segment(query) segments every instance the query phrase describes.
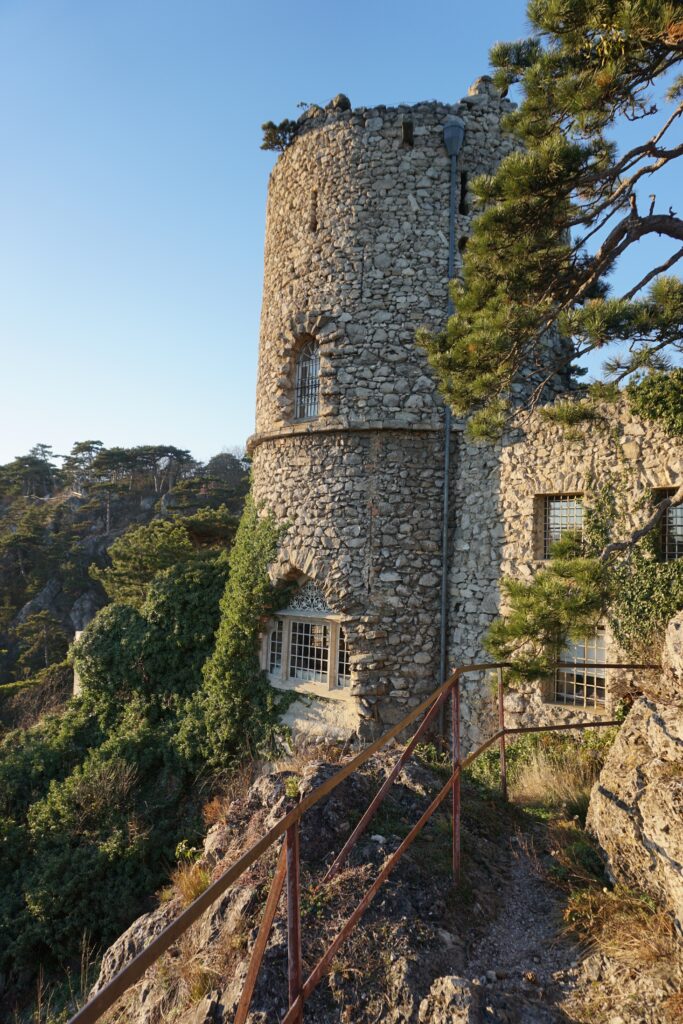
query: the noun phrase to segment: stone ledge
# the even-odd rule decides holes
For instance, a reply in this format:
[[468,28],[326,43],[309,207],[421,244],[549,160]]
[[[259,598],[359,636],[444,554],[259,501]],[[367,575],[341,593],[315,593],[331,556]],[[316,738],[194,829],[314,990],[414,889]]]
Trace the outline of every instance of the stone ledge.
[[[443,432],[443,421],[423,422],[414,424],[394,423],[390,421],[369,421],[363,426],[341,422],[331,423],[311,430],[310,421],[267,432],[254,434],[249,437],[246,444],[247,452],[251,454],[254,449],[266,442],[294,437],[335,434],[369,434],[381,431],[397,433],[428,434],[439,433]],[[452,426],[452,434],[461,432],[462,428],[456,421]]]

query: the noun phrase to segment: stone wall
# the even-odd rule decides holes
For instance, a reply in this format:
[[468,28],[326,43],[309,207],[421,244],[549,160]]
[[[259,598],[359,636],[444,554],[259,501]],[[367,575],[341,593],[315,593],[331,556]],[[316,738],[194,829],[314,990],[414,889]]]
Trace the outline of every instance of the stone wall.
[[[483,78],[460,103],[349,110],[337,103],[303,117],[296,138],[275,164],[269,187],[255,436],[250,440],[255,496],[289,527],[272,576],[311,578],[321,587],[332,610],[344,623],[351,655],[350,701],[365,733],[396,721],[438,684],[440,550],[443,486],[444,408],[424,354],[414,342],[418,326],[440,329],[446,323],[450,163],[443,144],[443,125],[456,113],[466,121],[464,145],[459,158],[458,240],[467,236],[472,214],[467,184],[476,174],[492,170],[515,143],[500,130],[500,117],[512,106]],[[453,425],[452,448],[448,654],[451,665],[488,660],[482,643],[488,626],[500,611],[500,575],[530,578],[540,565],[535,548],[535,496],[589,491],[616,467],[631,467],[632,499],[644,497],[649,487],[675,484],[683,471],[680,455],[662,432],[642,426],[622,407],[609,406],[595,419],[566,431],[537,412],[495,446],[469,443],[459,422]],[[318,343],[321,365],[319,415],[313,420],[294,422],[294,371],[297,348],[312,338]],[[463,712],[465,746],[470,749],[489,729],[493,702],[488,681],[473,675],[465,678]],[[507,696],[512,721],[562,721],[578,712],[545,703],[538,687]],[[567,386],[559,378],[551,383],[556,394]],[[618,695],[619,681],[612,680],[611,694]]]
[[[590,495],[617,473],[625,482],[625,500],[633,511],[623,530],[640,525],[639,501],[647,503],[652,489],[674,486],[683,476],[683,451],[662,430],[631,415],[624,402],[599,406],[598,417],[568,428],[549,421],[539,409],[495,447],[468,443],[463,437],[459,445],[451,575],[450,634],[450,658],[453,663],[487,660],[483,640],[486,630],[500,610],[499,578],[506,575],[528,580],[545,563],[538,557],[539,495],[584,493],[584,504],[590,505]],[[590,718],[600,712],[579,712],[573,708],[545,703],[540,685],[508,694],[506,705],[511,724],[548,723]],[[490,718],[490,691],[483,679],[468,679],[465,720],[470,745],[477,741]],[[610,713],[631,678],[625,673],[609,672],[606,714]],[[629,660],[607,637],[607,656],[612,662]]]
[[[456,113],[466,121],[465,142],[459,159],[458,238],[465,236],[472,216],[466,182],[479,172],[491,171],[515,143],[500,132],[500,115],[512,107],[483,78],[459,104],[423,103],[408,107],[343,110],[337,104],[304,119],[297,136],[275,165],[269,187],[255,436],[250,440],[255,496],[290,526],[273,573],[275,579],[297,575],[313,579],[323,590],[330,607],[343,618],[351,654],[351,697],[369,729],[397,721],[438,679],[440,552],[443,479],[443,405],[423,352],[414,344],[417,327],[443,328],[447,311],[450,162],[443,144],[443,125]],[[294,367],[297,348],[311,338],[318,342],[321,360],[319,416],[313,421],[293,422]],[[413,144],[406,140],[405,123],[411,124]]]

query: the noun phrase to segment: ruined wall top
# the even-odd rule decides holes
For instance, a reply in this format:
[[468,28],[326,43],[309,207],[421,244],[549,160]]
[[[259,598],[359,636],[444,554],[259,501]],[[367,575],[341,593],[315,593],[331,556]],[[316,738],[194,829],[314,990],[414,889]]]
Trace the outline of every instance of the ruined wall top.
[[292,423],[292,367],[297,347],[310,337],[318,341],[321,361],[320,414],[313,429],[336,427],[437,427],[441,403],[424,355],[415,345],[415,332],[420,325],[439,330],[445,325],[448,293],[449,159],[443,144],[443,127],[456,113],[465,120],[465,140],[459,160],[457,238],[462,239],[469,230],[472,205],[467,183],[476,175],[494,170],[501,158],[513,149],[516,141],[501,131],[500,118],[513,107],[484,77],[475,83],[468,96],[453,104],[430,101],[410,105],[353,109],[339,96],[325,109],[315,108],[303,115],[296,136],[275,164],[269,184],[257,401],[257,436],[311,430],[311,424]]

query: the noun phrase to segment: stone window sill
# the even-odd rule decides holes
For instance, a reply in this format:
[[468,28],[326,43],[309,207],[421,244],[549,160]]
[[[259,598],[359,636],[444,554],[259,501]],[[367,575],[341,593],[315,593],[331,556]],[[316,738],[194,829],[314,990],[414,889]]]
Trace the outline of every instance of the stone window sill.
[[281,691],[307,695],[330,700],[348,702],[353,699],[349,687],[337,687],[330,689],[326,683],[307,682],[296,680],[286,681],[269,675],[268,678],[271,685]]

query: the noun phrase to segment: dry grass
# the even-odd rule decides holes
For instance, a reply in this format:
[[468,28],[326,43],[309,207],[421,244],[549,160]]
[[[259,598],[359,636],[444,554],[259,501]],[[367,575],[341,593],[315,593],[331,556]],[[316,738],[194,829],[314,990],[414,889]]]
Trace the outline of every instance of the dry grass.
[[173,886],[180,898],[183,907],[189,906],[208,886],[211,880],[210,872],[198,862],[193,863],[183,863],[177,866],[171,876]]
[[548,753],[542,749],[536,749],[528,763],[521,765],[510,787],[510,795],[515,802],[529,806],[549,805],[562,808],[570,816],[578,816],[583,822],[588,806],[591,789],[599,774],[600,760],[577,756],[577,751],[568,745],[565,751]]
[[211,784],[213,795],[204,805],[202,809],[202,815],[205,826],[209,828],[218,822],[226,820],[230,806],[237,801],[244,801],[254,780],[256,766],[253,761],[247,761],[241,766],[212,779]]
[[663,1024],[682,1024],[683,1020],[683,992],[678,992],[668,997],[662,1005],[663,1019]]
[[297,747],[286,757],[275,762],[274,767],[277,771],[290,771],[294,774],[301,774],[306,767],[312,763],[322,761],[333,764],[340,764],[346,760],[349,752],[348,745],[327,742],[319,744],[307,744]]
[[678,952],[672,917],[644,894],[618,886],[612,891],[594,888],[574,893],[570,896],[564,917],[571,927],[577,930],[585,942],[626,966],[640,971],[661,964],[669,965]]

